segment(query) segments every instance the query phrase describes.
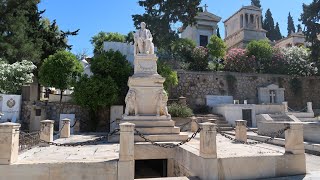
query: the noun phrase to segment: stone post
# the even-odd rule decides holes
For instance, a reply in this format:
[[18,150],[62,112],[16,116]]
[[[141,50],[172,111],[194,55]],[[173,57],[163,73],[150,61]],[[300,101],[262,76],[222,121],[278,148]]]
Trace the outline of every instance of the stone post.
[[301,123],[287,123],[284,125],[288,125],[291,127],[285,133],[285,151],[286,153],[297,154],[303,154],[305,153],[304,144],[303,128],[303,124]]
[[197,118],[196,117],[192,117],[191,120],[192,120],[191,123],[191,130],[192,132],[196,132],[198,129],[199,128],[197,122]]
[[62,122],[62,128],[60,134],[60,138],[69,138],[70,136],[70,119],[66,118],[61,120]]
[[120,124],[120,149],[119,153],[118,172],[118,180],[134,180],[134,131],[135,125],[131,123],[124,123]]
[[[40,140],[42,140],[46,142],[52,142],[53,140],[54,125],[54,121],[52,120],[44,120],[40,122],[41,126],[40,133]],[[48,146],[48,144],[44,143],[39,144],[42,146]]]
[[235,136],[236,140],[243,141],[243,142],[247,142],[247,129],[246,124],[247,126],[247,121],[243,120],[237,120],[235,121],[236,123],[236,132]]
[[248,104],[248,101],[246,100],[245,99],[243,104],[246,104],[244,105]]
[[289,112],[288,109],[288,102],[282,102],[282,103],[284,106],[284,111],[285,113]]
[[179,97],[178,103],[181,105],[186,106],[187,105],[187,101],[186,97]]
[[19,144],[19,129],[21,125],[17,123],[12,123],[6,122],[8,123],[4,123],[0,124],[0,165],[8,165],[12,164],[16,162],[18,158]]
[[309,113],[313,113],[314,112],[312,106],[312,102],[307,102],[307,112]]
[[217,154],[216,139],[216,125],[211,123],[207,123],[201,123],[200,126],[202,129],[202,131],[200,133],[200,156],[203,158],[217,158]]

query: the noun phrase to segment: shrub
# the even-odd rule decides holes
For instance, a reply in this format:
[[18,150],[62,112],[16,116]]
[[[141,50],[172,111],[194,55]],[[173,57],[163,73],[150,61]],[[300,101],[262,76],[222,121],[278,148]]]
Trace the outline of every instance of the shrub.
[[289,75],[306,76],[311,76],[317,74],[318,70],[314,63],[311,63],[309,59],[310,57],[310,53],[306,48],[300,47],[289,47],[291,48],[286,48],[282,49],[283,56],[284,56],[288,64],[288,73]]
[[273,51],[273,49],[268,40],[261,40],[257,41],[251,41],[247,46],[247,53],[249,57],[252,56],[254,56],[256,60],[256,66],[260,73],[261,72],[265,72],[265,70],[269,64],[272,59]]
[[234,48],[236,49],[231,49],[226,56],[225,61],[225,70],[231,71],[233,72],[250,73],[255,72],[255,57],[253,56],[248,56],[246,50],[242,49],[240,49]]
[[209,42],[207,46],[207,47],[209,51],[210,56],[211,56],[215,59],[219,59],[224,57],[226,53],[226,45],[224,41],[216,35],[212,35],[210,38]]
[[164,83],[164,87],[167,92],[169,88],[169,87],[178,85],[178,79],[177,72],[172,70],[172,68],[168,65],[166,63],[162,62],[159,61],[157,65],[158,73],[163,77],[166,79]]
[[178,38],[180,39],[175,40],[171,45],[171,50],[175,60],[177,60],[183,62],[188,62],[192,61],[192,52],[195,47],[196,47],[196,43],[190,39]]
[[189,69],[191,70],[198,71],[202,71],[207,70],[208,65],[209,61],[208,60],[209,58],[208,49],[204,47],[200,46],[195,48],[194,48],[192,52],[192,61],[190,62]]
[[271,61],[267,64],[265,64],[264,71],[264,73],[277,74],[288,74],[288,62],[283,54],[280,49],[274,48],[273,51],[273,53]]
[[172,117],[189,117],[193,115],[192,109],[189,108],[189,107],[178,104],[176,103],[174,103],[168,106],[169,115],[170,113]]
[[32,73],[35,68],[36,70],[36,66],[30,61],[25,60],[11,64],[8,64],[0,59],[0,93],[12,94],[16,94],[17,92],[21,90],[22,85],[26,84],[27,83],[32,83],[33,73]]

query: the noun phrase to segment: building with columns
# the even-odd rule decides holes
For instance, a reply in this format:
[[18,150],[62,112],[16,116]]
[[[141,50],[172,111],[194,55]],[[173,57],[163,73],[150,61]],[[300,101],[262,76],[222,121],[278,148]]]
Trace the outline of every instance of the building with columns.
[[289,36],[280,40],[276,42],[275,46],[279,48],[282,48],[296,46],[307,46],[307,44],[305,36],[302,31],[303,30],[300,30],[296,33],[292,32]]
[[234,14],[226,20],[224,21],[225,31],[225,40],[228,50],[232,48],[245,48],[248,43],[253,40],[257,40],[266,39],[266,33],[267,31],[262,28],[262,24],[261,20],[262,14],[262,9],[259,8],[255,6],[251,5],[252,6],[244,6]]
[[205,8],[204,12],[201,12],[195,17],[196,23],[195,25],[190,25],[184,29],[183,29],[181,34],[181,38],[187,38],[192,40],[195,41],[197,46],[201,46],[205,47],[208,43],[211,36],[215,34],[216,36],[218,26],[217,24],[221,21],[221,17],[215,15],[207,11],[207,7],[205,4]]

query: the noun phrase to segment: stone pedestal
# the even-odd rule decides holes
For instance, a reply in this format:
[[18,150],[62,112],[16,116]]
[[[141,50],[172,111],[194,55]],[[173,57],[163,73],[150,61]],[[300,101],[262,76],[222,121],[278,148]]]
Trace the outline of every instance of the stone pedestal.
[[[44,120],[40,122],[41,124],[40,135],[40,139],[46,142],[52,142],[53,140],[54,125],[54,121],[52,120]],[[45,143],[41,143],[41,146],[47,146],[49,145]]]
[[60,134],[60,138],[69,138],[70,136],[70,119],[64,118],[66,119],[62,119],[62,128]]
[[197,131],[199,127],[198,128],[197,118],[195,117],[190,118],[192,119],[191,124],[191,130],[192,132],[196,132]]
[[303,128],[303,124],[301,123],[289,123],[284,125],[290,125],[290,129],[288,129],[285,133],[285,151],[286,153],[295,154],[303,154],[305,153],[304,144]]
[[120,149],[119,153],[118,172],[118,180],[133,180],[134,178],[134,131],[135,125],[131,123],[123,123],[121,124],[120,125]]
[[204,158],[217,158],[217,154],[216,137],[216,125],[211,123],[207,123],[209,122],[205,123],[201,123],[199,127],[203,129],[202,130],[200,133],[200,156]]
[[282,103],[284,106],[284,111],[285,113],[289,112],[288,109],[288,102],[284,102]]
[[307,102],[307,112],[309,113],[313,113],[314,112],[312,106],[312,102]]
[[3,123],[1,124],[0,125],[0,165],[7,165],[12,164],[16,162],[18,158],[19,142],[19,129],[21,125],[16,123]]
[[243,142],[247,142],[247,129],[246,124],[247,126],[247,121],[243,120],[237,120],[235,121],[236,123],[236,132],[235,136],[236,140],[243,141]]

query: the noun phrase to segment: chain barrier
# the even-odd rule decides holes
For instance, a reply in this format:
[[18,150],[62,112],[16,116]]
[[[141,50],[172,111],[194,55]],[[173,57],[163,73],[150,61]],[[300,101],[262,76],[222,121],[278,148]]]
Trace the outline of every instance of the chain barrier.
[[258,134],[258,131],[251,129],[250,127],[246,125],[247,130],[252,132]]
[[217,132],[223,136],[224,137],[232,141],[239,143],[250,145],[255,145],[260,144],[267,143],[273,140],[277,137],[283,134],[286,130],[290,129],[290,126],[289,126],[285,127],[285,128],[278,131],[270,134],[271,137],[263,141],[247,142],[242,141],[238,140],[217,129]]
[[121,130],[119,129],[115,129],[115,130],[108,134],[109,135],[102,136],[93,140],[91,140],[83,142],[69,143],[63,143],[63,144],[61,143],[49,142],[42,140],[40,140],[41,143],[45,143],[45,144],[57,146],[64,147],[74,147],[88,145],[98,144],[98,142],[103,141],[108,139],[108,137],[112,136],[119,132]]
[[288,108],[289,111],[292,112],[305,112],[307,110],[307,106],[301,109],[302,110],[297,110],[297,111],[289,107]]
[[60,135],[60,134],[66,123],[65,121],[62,125],[62,126],[59,131],[54,131],[54,135]]
[[180,127],[181,130],[186,126],[192,122],[194,120],[190,120],[190,121],[180,125],[176,125],[176,126]]
[[189,142],[194,138],[195,138],[197,134],[201,132],[202,129],[201,128],[197,128],[199,129],[194,133],[187,139],[177,144],[169,143],[158,143],[151,140],[145,137],[145,135],[136,129],[135,130],[135,131],[137,134],[138,135],[147,142],[151,143],[152,145],[164,148],[173,148],[178,147],[185,144],[185,143]]
[[36,146],[40,143],[40,131],[28,133],[26,132],[20,131],[19,136],[19,152],[23,152],[22,151],[31,149]]

